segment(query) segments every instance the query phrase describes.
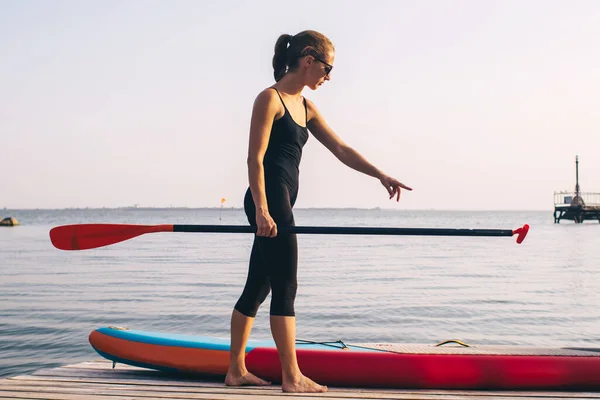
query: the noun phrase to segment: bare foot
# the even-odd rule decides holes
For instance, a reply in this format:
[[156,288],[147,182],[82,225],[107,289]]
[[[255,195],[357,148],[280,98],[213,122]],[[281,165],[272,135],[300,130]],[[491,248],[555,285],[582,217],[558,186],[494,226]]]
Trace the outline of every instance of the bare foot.
[[295,380],[291,382],[284,382],[282,385],[282,392],[305,393],[316,393],[327,392],[327,386],[323,386],[316,383],[302,374],[299,380]]
[[225,381],[226,386],[266,386],[271,384],[271,383],[257,377],[251,373],[247,372],[243,374],[236,374],[228,371]]

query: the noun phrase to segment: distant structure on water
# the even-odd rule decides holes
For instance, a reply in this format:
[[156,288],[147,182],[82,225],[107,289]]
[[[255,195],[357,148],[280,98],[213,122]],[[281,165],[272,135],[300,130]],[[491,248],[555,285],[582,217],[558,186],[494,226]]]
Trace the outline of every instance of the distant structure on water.
[[0,221],[0,226],[18,226],[19,224],[19,222],[14,218],[12,217],[8,217],[3,219]]
[[579,165],[578,156],[576,156],[576,183],[574,192],[563,191],[559,192],[554,192],[554,222],[559,224],[562,219],[572,220],[576,223],[582,223],[587,219],[598,220],[600,223],[600,193],[584,193],[580,191],[578,167]]

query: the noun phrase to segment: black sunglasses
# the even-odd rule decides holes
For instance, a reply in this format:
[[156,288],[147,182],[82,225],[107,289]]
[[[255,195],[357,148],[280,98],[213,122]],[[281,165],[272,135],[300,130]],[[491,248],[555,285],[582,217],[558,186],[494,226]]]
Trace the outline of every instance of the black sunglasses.
[[327,77],[329,75],[333,68],[333,65],[331,65],[317,57],[313,55],[312,55],[315,59],[317,61],[325,65],[324,71],[325,71]]
[[300,56],[299,59],[308,55],[312,56],[315,60],[325,65],[324,71],[325,71],[327,77],[330,74],[333,68],[333,65],[331,65],[316,56],[317,55],[312,54],[308,53],[310,54],[305,54]]

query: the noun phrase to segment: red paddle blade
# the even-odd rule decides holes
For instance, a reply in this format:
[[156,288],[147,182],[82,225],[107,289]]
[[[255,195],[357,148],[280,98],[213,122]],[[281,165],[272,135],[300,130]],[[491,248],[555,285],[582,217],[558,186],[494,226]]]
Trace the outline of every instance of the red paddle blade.
[[76,224],[56,227],[50,230],[50,238],[53,245],[57,248],[63,250],[82,250],[96,248],[110,245],[130,239],[147,233],[160,232],[173,232],[173,225],[151,225],[105,224]]
[[530,228],[528,224],[522,225],[524,226],[513,231],[513,235],[516,234],[518,235],[516,240],[518,244],[521,244],[524,240]]

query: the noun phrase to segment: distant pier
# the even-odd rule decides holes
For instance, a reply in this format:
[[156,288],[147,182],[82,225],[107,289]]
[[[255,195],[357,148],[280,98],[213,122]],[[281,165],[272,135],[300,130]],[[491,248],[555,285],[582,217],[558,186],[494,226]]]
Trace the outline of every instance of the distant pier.
[[562,219],[572,220],[576,223],[582,223],[586,220],[596,220],[600,223],[600,193],[585,193],[580,191],[579,180],[579,173],[578,168],[579,164],[578,157],[576,157],[576,183],[574,192],[564,191],[554,192],[554,222],[559,224]]

